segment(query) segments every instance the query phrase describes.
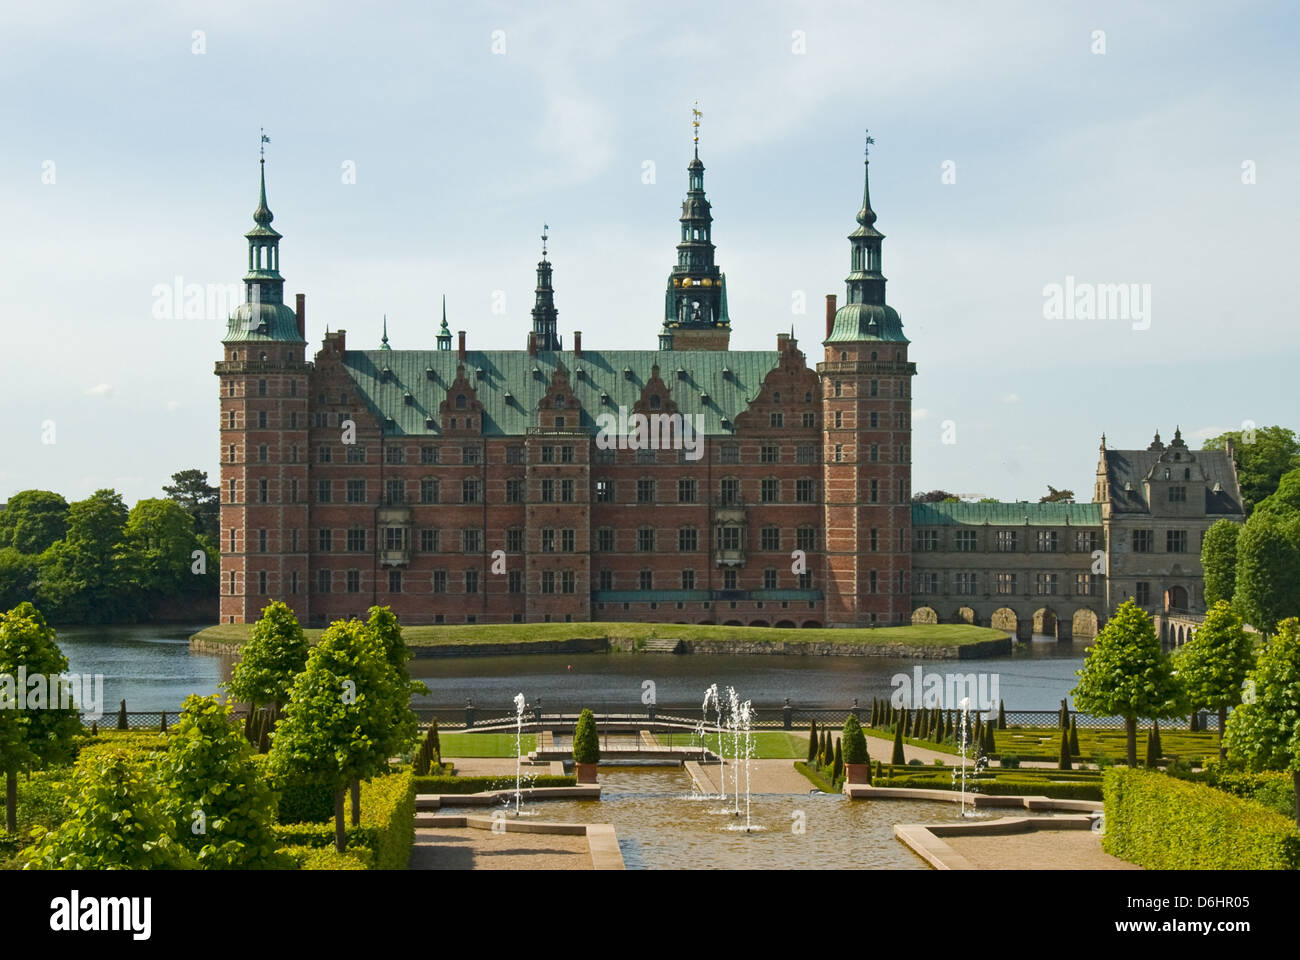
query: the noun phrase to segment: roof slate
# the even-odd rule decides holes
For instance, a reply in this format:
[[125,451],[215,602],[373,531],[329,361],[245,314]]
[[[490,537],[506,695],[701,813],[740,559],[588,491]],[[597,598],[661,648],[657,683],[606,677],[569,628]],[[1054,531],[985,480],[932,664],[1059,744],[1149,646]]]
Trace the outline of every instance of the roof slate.
[[912,526],[980,525],[1011,526],[1028,524],[1032,526],[1102,526],[1101,505],[1096,503],[1035,503],[1021,502],[969,503],[965,502],[949,503],[912,503]]
[[[1113,509],[1122,512],[1149,512],[1143,481],[1165,450],[1120,450],[1106,449],[1104,454]],[[1201,450],[1186,452],[1201,467],[1209,482],[1206,491],[1206,512],[1210,514],[1238,514],[1242,512],[1239,491],[1232,462],[1225,450]],[[1212,489],[1217,481],[1222,489],[1217,493]],[[1132,490],[1125,490],[1125,483],[1131,484]]]

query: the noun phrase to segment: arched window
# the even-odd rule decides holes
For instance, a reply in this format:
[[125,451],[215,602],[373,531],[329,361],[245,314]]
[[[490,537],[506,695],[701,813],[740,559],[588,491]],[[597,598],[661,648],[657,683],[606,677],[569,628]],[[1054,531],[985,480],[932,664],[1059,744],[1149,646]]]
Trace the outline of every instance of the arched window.
[[463,394],[458,394],[456,400],[455,405],[457,409],[465,409],[467,406],[467,397]]
[[560,394],[557,394],[554,399],[554,403],[555,409],[563,409],[565,405],[564,395]]
[[649,405],[651,409],[657,410],[661,408],[661,397],[657,394],[653,394],[649,399]]

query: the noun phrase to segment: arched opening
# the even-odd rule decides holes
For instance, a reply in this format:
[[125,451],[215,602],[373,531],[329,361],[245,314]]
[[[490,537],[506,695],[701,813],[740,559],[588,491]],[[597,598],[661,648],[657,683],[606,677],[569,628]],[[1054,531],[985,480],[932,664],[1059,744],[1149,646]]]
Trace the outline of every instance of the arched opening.
[[769,625],[767,621],[763,620],[753,620],[748,626],[755,627],[768,627]]
[[818,621],[812,620],[808,620],[810,621],[805,621],[802,625],[803,628],[821,628],[822,624]]
[[699,625],[715,625],[714,621],[708,619],[699,621]]
[[1033,634],[1057,637],[1057,618],[1054,612],[1049,608],[1041,608],[1033,613]]
[[738,620],[729,620],[724,623],[724,625],[729,626],[743,626],[742,622]]
[[796,628],[796,624],[792,621],[786,620],[781,620],[783,621],[778,621],[775,625],[776,628]]
[[1171,586],[1165,593],[1165,611],[1186,611],[1188,608],[1188,598],[1186,589],[1181,586]]
[[1072,620],[1072,633],[1075,638],[1092,638],[1096,636],[1098,631],[1098,619],[1095,612],[1086,608],[1080,608],[1073,613]]
[[939,619],[937,613],[932,607],[927,606],[923,606],[916,609],[913,613],[911,619],[912,624],[916,625],[927,624],[939,624]]
[[977,626],[978,617],[973,608],[964,606],[958,609],[956,616],[959,622]]
[[1007,607],[1003,607],[993,612],[990,618],[990,627],[1009,632],[1014,635],[1017,631],[1019,618],[1014,611]]

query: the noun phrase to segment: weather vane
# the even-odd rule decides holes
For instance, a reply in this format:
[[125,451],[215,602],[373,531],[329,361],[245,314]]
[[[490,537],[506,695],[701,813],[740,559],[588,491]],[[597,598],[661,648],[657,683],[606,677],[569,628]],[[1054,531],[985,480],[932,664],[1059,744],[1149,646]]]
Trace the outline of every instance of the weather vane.
[[547,245],[549,226],[544,223],[543,230],[541,237],[543,241],[543,248],[542,252],[544,258],[547,253]]
[[869,134],[868,130],[865,138],[864,155],[869,157],[869,146],[875,143],[874,139]]
[[698,146],[700,121],[702,117],[702,113],[698,108],[699,101],[695,100],[693,105],[692,112],[693,117],[692,124],[694,130],[693,143]]
[[264,128],[259,127],[260,135],[260,141],[261,145],[259,150],[263,163],[264,159],[265,144],[270,142],[270,138],[264,133]]

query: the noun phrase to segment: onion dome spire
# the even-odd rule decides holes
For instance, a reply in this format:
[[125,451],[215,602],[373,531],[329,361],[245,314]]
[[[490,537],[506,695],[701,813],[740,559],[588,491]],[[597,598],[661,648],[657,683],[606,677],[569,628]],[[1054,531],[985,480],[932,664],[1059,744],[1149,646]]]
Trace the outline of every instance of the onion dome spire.
[[557,330],[557,321],[558,313],[554,301],[554,290],[552,284],[552,265],[547,258],[547,246],[549,226],[544,224],[542,236],[542,258],[537,265],[537,285],[535,291],[535,305],[532,311],[533,325],[533,333],[537,350],[563,350]]

